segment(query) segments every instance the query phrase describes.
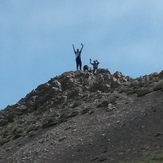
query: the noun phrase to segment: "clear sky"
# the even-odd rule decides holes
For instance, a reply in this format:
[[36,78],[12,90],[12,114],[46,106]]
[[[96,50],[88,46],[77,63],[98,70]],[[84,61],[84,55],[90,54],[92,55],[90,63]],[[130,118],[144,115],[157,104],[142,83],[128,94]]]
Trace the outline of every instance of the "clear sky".
[[81,0],[29,0],[0,0],[0,75],[1,73],[0,84],[1,88],[0,95],[0,109],[4,109],[7,105],[11,105],[17,102],[33,89],[49,80],[49,79],[61,74],[66,71],[76,70],[75,61],[75,56],[72,49],[72,43],[76,48],[80,48],[82,42],[84,45],[82,56],[83,65],[89,64],[89,58],[96,59],[100,62],[99,68],[108,68],[113,73],[119,71],[134,78],[155,72],[160,72],[163,68],[163,0]]

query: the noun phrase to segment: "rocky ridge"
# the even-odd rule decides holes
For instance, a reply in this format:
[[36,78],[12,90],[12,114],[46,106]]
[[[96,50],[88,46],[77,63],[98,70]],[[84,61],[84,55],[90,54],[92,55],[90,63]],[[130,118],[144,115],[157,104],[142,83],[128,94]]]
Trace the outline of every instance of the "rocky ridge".
[[[143,106],[143,98],[148,95],[152,97],[154,93],[163,92],[163,71],[147,75],[134,79],[124,75],[120,72],[110,73],[108,69],[99,69],[95,75],[90,72],[78,71],[66,72],[49,80],[48,82],[40,85],[28,94],[17,103],[11,106],[7,106],[4,110],[0,111],[0,143],[1,147],[0,152],[0,160],[9,162],[14,160],[4,156],[21,146],[25,145],[27,140],[38,136],[38,133],[42,133],[42,131],[46,130],[50,127],[61,132],[59,129],[62,125],[65,132],[69,132],[71,120],[74,119],[76,126],[72,127],[72,133],[77,128],[80,122],[84,125],[89,124],[85,118],[90,115],[95,115],[101,117],[97,121],[100,127],[98,134],[102,133],[102,129],[107,126],[108,127],[112,122],[112,126],[122,127],[131,114],[136,114],[139,110],[141,116],[147,113],[140,107],[136,107],[138,105],[135,101],[139,98],[139,104]],[[67,141],[65,149],[66,149],[69,143],[67,136],[58,136],[49,130],[43,137],[38,140],[36,150],[39,151],[38,144],[43,144],[49,140],[45,137],[55,138],[58,142]],[[104,146],[103,153],[98,157],[91,157],[83,162],[93,161],[96,162],[108,161],[108,157],[103,154],[107,151],[108,146]],[[31,155],[31,160],[27,157],[22,160],[19,156],[23,156],[20,152],[13,154],[14,159],[16,155],[15,162],[32,162],[34,159]],[[91,128],[85,126],[82,132],[88,132]],[[60,161],[59,155],[54,158],[51,155],[51,160],[58,159],[56,162]],[[42,158],[43,162],[50,162],[50,160],[44,161],[49,157]],[[160,132],[156,132],[154,136],[161,135],[163,134]],[[35,158],[35,163],[36,162],[41,162],[41,160]],[[151,103],[145,107],[151,108]],[[111,162],[114,162],[115,157],[112,157]],[[72,163],[74,158],[69,158]],[[136,109],[129,110],[134,106]],[[110,131],[115,129],[110,127]],[[100,136],[105,137],[105,132],[104,134]],[[96,131],[92,131],[90,134],[94,133]],[[83,137],[80,140],[87,139]],[[73,162],[78,162],[81,160],[77,160]],[[162,103],[158,102],[158,104],[162,105]],[[56,146],[60,146],[56,142]],[[32,149],[29,149],[27,153],[28,153]],[[73,139],[76,139],[75,134]],[[13,147],[10,146],[13,142]],[[51,150],[57,153],[54,149]],[[125,105],[124,109],[121,108]],[[131,102],[132,106],[129,106]],[[83,133],[79,133],[80,136]],[[74,146],[72,144],[68,146]],[[82,148],[77,150],[83,150]],[[127,113],[126,108],[128,108]],[[87,142],[88,140],[83,141]],[[51,132],[51,134],[47,133]]]

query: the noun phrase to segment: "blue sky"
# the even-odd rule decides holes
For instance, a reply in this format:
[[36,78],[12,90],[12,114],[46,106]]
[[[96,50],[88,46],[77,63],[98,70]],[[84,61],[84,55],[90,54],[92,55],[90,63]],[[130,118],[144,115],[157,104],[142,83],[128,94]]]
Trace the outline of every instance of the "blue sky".
[[0,110],[17,102],[28,93],[39,85],[45,83],[50,79],[67,71],[75,70],[75,56],[72,49],[72,43],[76,48],[80,48],[82,42],[84,46],[82,54],[82,60],[83,64],[89,64],[89,58],[100,60],[99,68],[108,68],[113,73],[119,71],[126,75],[133,77],[137,77],[154,72],[160,72],[163,68],[163,1],[161,0],[103,0],[84,0],[80,1],[76,0],[63,1],[51,0],[0,0],[0,72],[1,76],[0,83],[1,87],[0,96]]

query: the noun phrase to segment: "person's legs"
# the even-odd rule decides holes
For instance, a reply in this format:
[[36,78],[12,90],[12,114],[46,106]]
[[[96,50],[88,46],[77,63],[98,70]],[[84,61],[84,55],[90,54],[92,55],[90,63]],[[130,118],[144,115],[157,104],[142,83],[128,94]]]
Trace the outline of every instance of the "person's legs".
[[81,59],[76,59],[76,67],[78,71],[78,66],[81,71],[82,67],[82,64]]
[[96,68],[94,66],[93,70],[93,74],[97,73],[96,72]]
[[80,59],[79,63],[80,71],[82,68],[82,63]]
[[78,71],[79,63],[79,62],[77,62],[77,69]]
[[78,71],[78,67],[79,65],[78,60],[76,60],[76,68]]

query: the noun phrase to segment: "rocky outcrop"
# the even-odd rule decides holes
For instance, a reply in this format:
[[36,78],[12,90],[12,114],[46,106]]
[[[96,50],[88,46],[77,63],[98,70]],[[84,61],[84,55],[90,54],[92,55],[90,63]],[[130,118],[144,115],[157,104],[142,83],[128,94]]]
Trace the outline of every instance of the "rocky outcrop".
[[86,97],[90,95],[92,91],[93,92],[99,91],[104,92],[109,92],[115,88],[116,87],[125,82],[130,80],[130,78],[126,77],[119,72],[114,73],[113,75],[106,69],[99,69],[96,75],[90,72],[79,71],[71,72],[66,72],[59,76],[55,77],[51,79],[46,83],[40,85],[35,89],[33,90],[23,98],[17,103],[11,106],[7,106],[4,110],[0,111],[0,126],[3,126],[14,121],[14,119],[18,118],[19,116],[34,112],[35,111],[39,112],[43,112],[49,109],[61,107],[65,105],[69,106],[72,105],[72,101],[74,101],[77,99],[81,99],[82,97]]

